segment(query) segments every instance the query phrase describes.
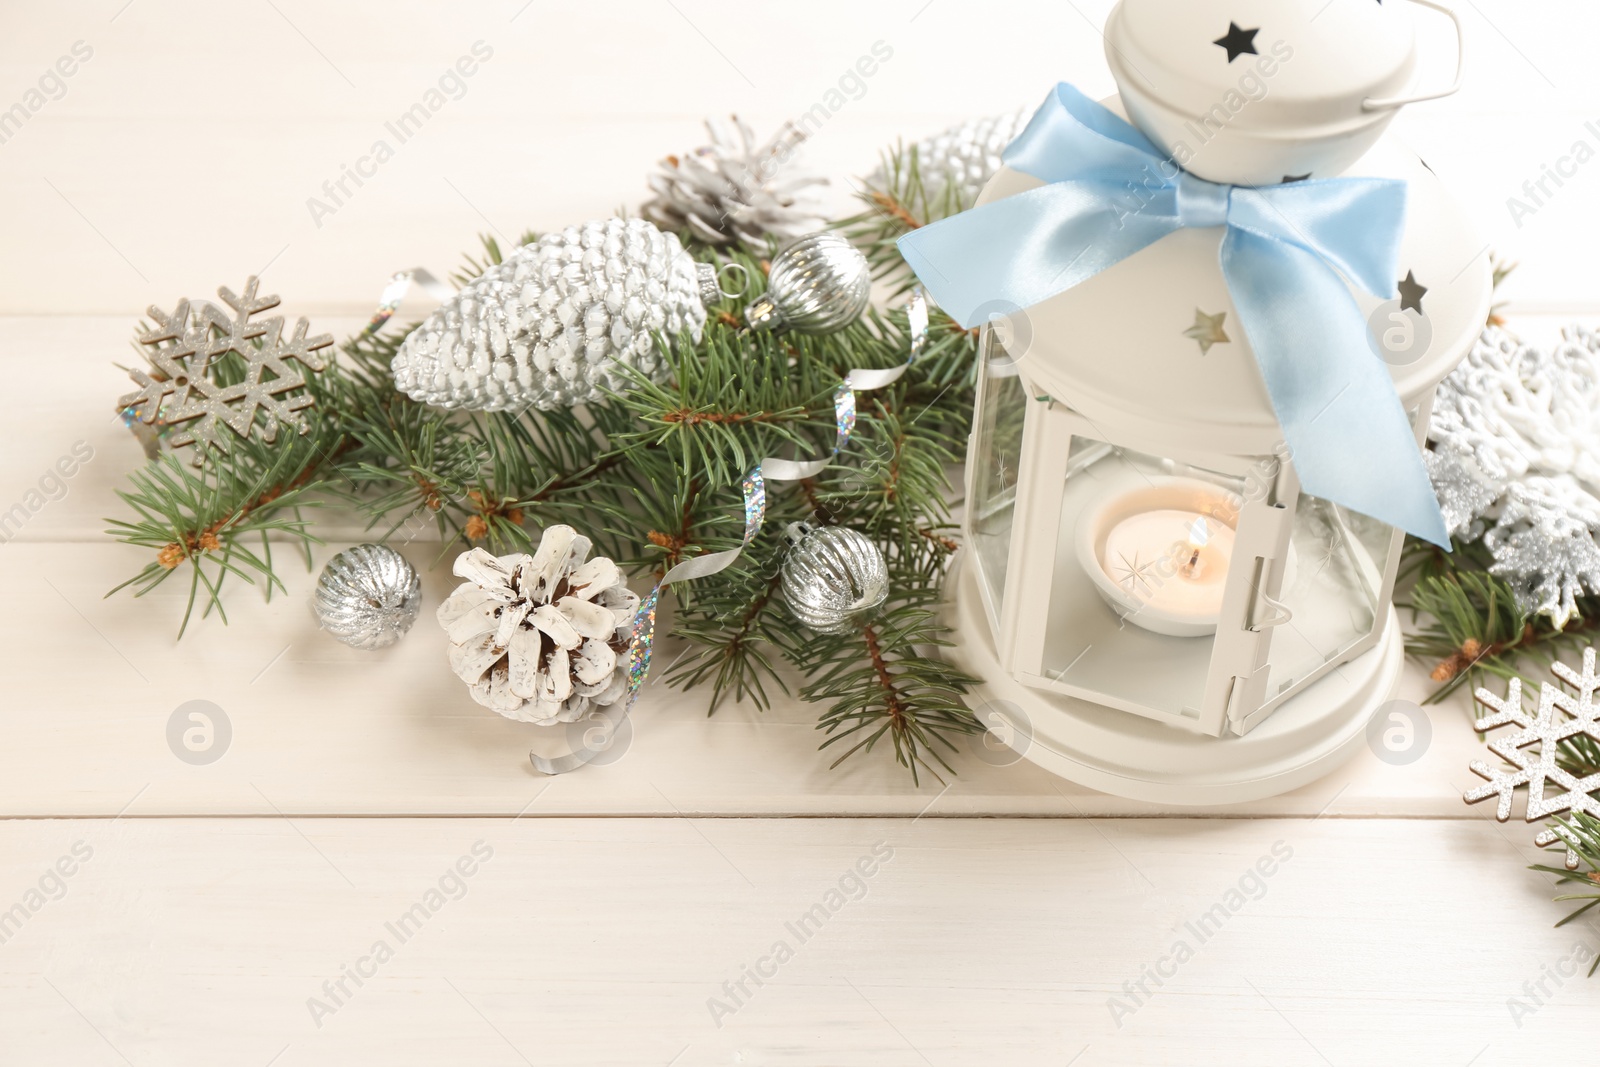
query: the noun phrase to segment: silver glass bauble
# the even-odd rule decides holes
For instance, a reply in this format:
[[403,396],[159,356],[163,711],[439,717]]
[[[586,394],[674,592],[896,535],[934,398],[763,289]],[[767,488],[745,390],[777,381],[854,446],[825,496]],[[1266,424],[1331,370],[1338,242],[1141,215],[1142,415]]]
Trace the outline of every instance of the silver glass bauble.
[[855,530],[835,526],[815,527],[805,522],[790,523],[785,535],[790,547],[782,567],[782,589],[790,610],[799,621],[813,631],[824,634],[839,633],[849,629],[853,618],[882,604],[888,595],[888,574],[883,554],[869,538]]
[[848,240],[836,233],[825,231],[803,237],[782,249],[770,263],[767,292],[747,306],[746,320],[753,329],[793,329],[800,332],[818,334],[836,331],[855,321],[867,307],[871,280],[870,266],[864,255]]
[[341,642],[361,650],[377,650],[394,643],[410,629],[418,614],[422,598],[419,576],[411,564],[391,548],[376,544],[362,544],[336,554],[323,570],[314,596],[314,609],[323,628]]

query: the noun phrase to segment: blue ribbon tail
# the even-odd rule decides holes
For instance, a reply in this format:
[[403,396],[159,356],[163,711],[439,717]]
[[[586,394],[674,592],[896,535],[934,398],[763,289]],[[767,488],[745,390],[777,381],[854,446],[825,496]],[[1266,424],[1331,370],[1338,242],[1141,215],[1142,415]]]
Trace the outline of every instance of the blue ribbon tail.
[[1231,227],[1220,249],[1221,266],[1284,433],[1294,467],[1306,492],[1378,519],[1449,550],[1450,539],[1413,431],[1383,361],[1360,340],[1368,335],[1366,324],[1345,283],[1321,258],[1302,247]]
[[1092,180],[1056,182],[980,206],[914,230],[900,238],[897,247],[918,278],[946,312],[968,329],[985,324],[996,315],[1011,315],[1081,283],[1179,228],[1173,190],[1155,190],[1144,205],[1130,201],[1126,183]]

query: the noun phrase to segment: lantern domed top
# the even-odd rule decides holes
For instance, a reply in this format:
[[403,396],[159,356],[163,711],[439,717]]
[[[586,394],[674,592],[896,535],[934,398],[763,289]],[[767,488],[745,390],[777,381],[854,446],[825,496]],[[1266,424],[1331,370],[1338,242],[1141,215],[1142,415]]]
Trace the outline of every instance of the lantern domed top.
[[[1224,227],[1180,229],[1069,289],[1017,313],[1002,331],[1002,341],[1035,395],[1050,395],[1095,422],[1155,444],[1233,454],[1268,454],[1283,437],[1275,412],[1218,260]],[[1343,175],[1404,179],[1408,187],[1394,298],[1383,301],[1352,286],[1352,294],[1370,329],[1373,360],[1384,360],[1407,407],[1451,371],[1484,325],[1490,303],[1492,269],[1487,250],[1440,181],[1415,154],[1389,140],[1377,145]],[[987,203],[1040,186],[1040,179],[1006,167],[988,184],[978,203]],[[1102,102],[1122,114],[1118,99]]]
[[1412,5],[1395,0],[1231,0],[1226,6],[1182,0],[1122,0],[1108,17],[1105,33],[1107,59],[1132,122],[1190,172],[1211,181],[1255,185],[1275,183],[1288,176],[1329,177],[1346,169],[1376,141],[1400,105],[1455,90],[1408,95],[1417,57]]

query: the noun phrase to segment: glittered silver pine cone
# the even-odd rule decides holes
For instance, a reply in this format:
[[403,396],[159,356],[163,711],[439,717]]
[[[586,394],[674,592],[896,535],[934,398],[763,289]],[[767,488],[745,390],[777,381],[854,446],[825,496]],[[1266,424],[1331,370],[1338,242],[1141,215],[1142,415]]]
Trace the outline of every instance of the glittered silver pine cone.
[[798,169],[792,157],[805,134],[788,123],[766,142],[758,145],[753,129],[735,115],[726,123],[706,120],[710,143],[685,154],[665,157],[647,180],[655,196],[640,207],[643,216],[668,232],[688,231],[695,239],[716,245],[739,243],[757,249],[764,248],[769,237],[783,240],[819,229],[826,221],[815,187],[827,184],[826,179]]
[[889,583],[886,563],[880,550],[869,538],[855,530],[836,526],[814,527],[807,523],[791,523],[785,534],[790,546],[781,571],[783,594],[792,614],[805,626],[822,635],[848,631],[854,618],[881,605],[887,597]]
[[[918,166],[930,203],[939,204],[949,191],[955,195],[955,211],[972,207],[983,188],[1002,166],[1002,152],[1025,128],[1031,115],[1026,109],[972,120],[951,127],[917,143]],[[868,183],[875,188],[883,188],[888,179],[881,168],[869,177]]]
[[550,233],[523,247],[470,283],[407,336],[391,364],[397,388],[414,399],[437,406],[478,410],[557,409],[590,402],[627,387],[624,364],[658,381],[667,372],[655,335],[671,338],[686,330],[698,340],[705,321],[703,274],[673,234],[662,232],[646,220],[611,218]]
[[753,329],[792,329],[806,333],[821,334],[836,331],[855,321],[864,312],[870,296],[871,268],[866,258],[848,239],[829,230],[800,238],[780,250],[771,261],[766,292],[746,306],[746,320]]
[[332,636],[351,647],[368,651],[380,649],[395,643],[410,629],[418,615],[422,598],[419,576],[410,563],[394,550],[379,544],[361,544],[336,554],[326,565],[317,584],[313,605],[321,626]]
[[467,580],[440,607],[436,616],[448,634],[450,667],[469,687],[473,700],[511,719],[543,725],[577,721],[595,708],[612,705],[626,696],[629,645],[639,598],[627,588],[621,570],[608,557],[587,558],[592,543],[564,524],[546,528],[535,553],[496,557],[478,547],[456,558],[453,573]]

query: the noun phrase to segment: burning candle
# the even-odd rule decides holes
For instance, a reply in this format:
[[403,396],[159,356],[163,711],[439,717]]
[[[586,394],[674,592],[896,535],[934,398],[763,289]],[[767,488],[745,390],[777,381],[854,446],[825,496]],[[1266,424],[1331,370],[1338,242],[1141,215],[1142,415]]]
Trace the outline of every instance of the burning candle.
[[1131,623],[1154,632],[1178,636],[1199,636],[1216,631],[1234,545],[1234,503],[1223,488],[1190,478],[1166,478],[1114,491],[1083,515],[1079,529],[1079,560],[1109,605]]

